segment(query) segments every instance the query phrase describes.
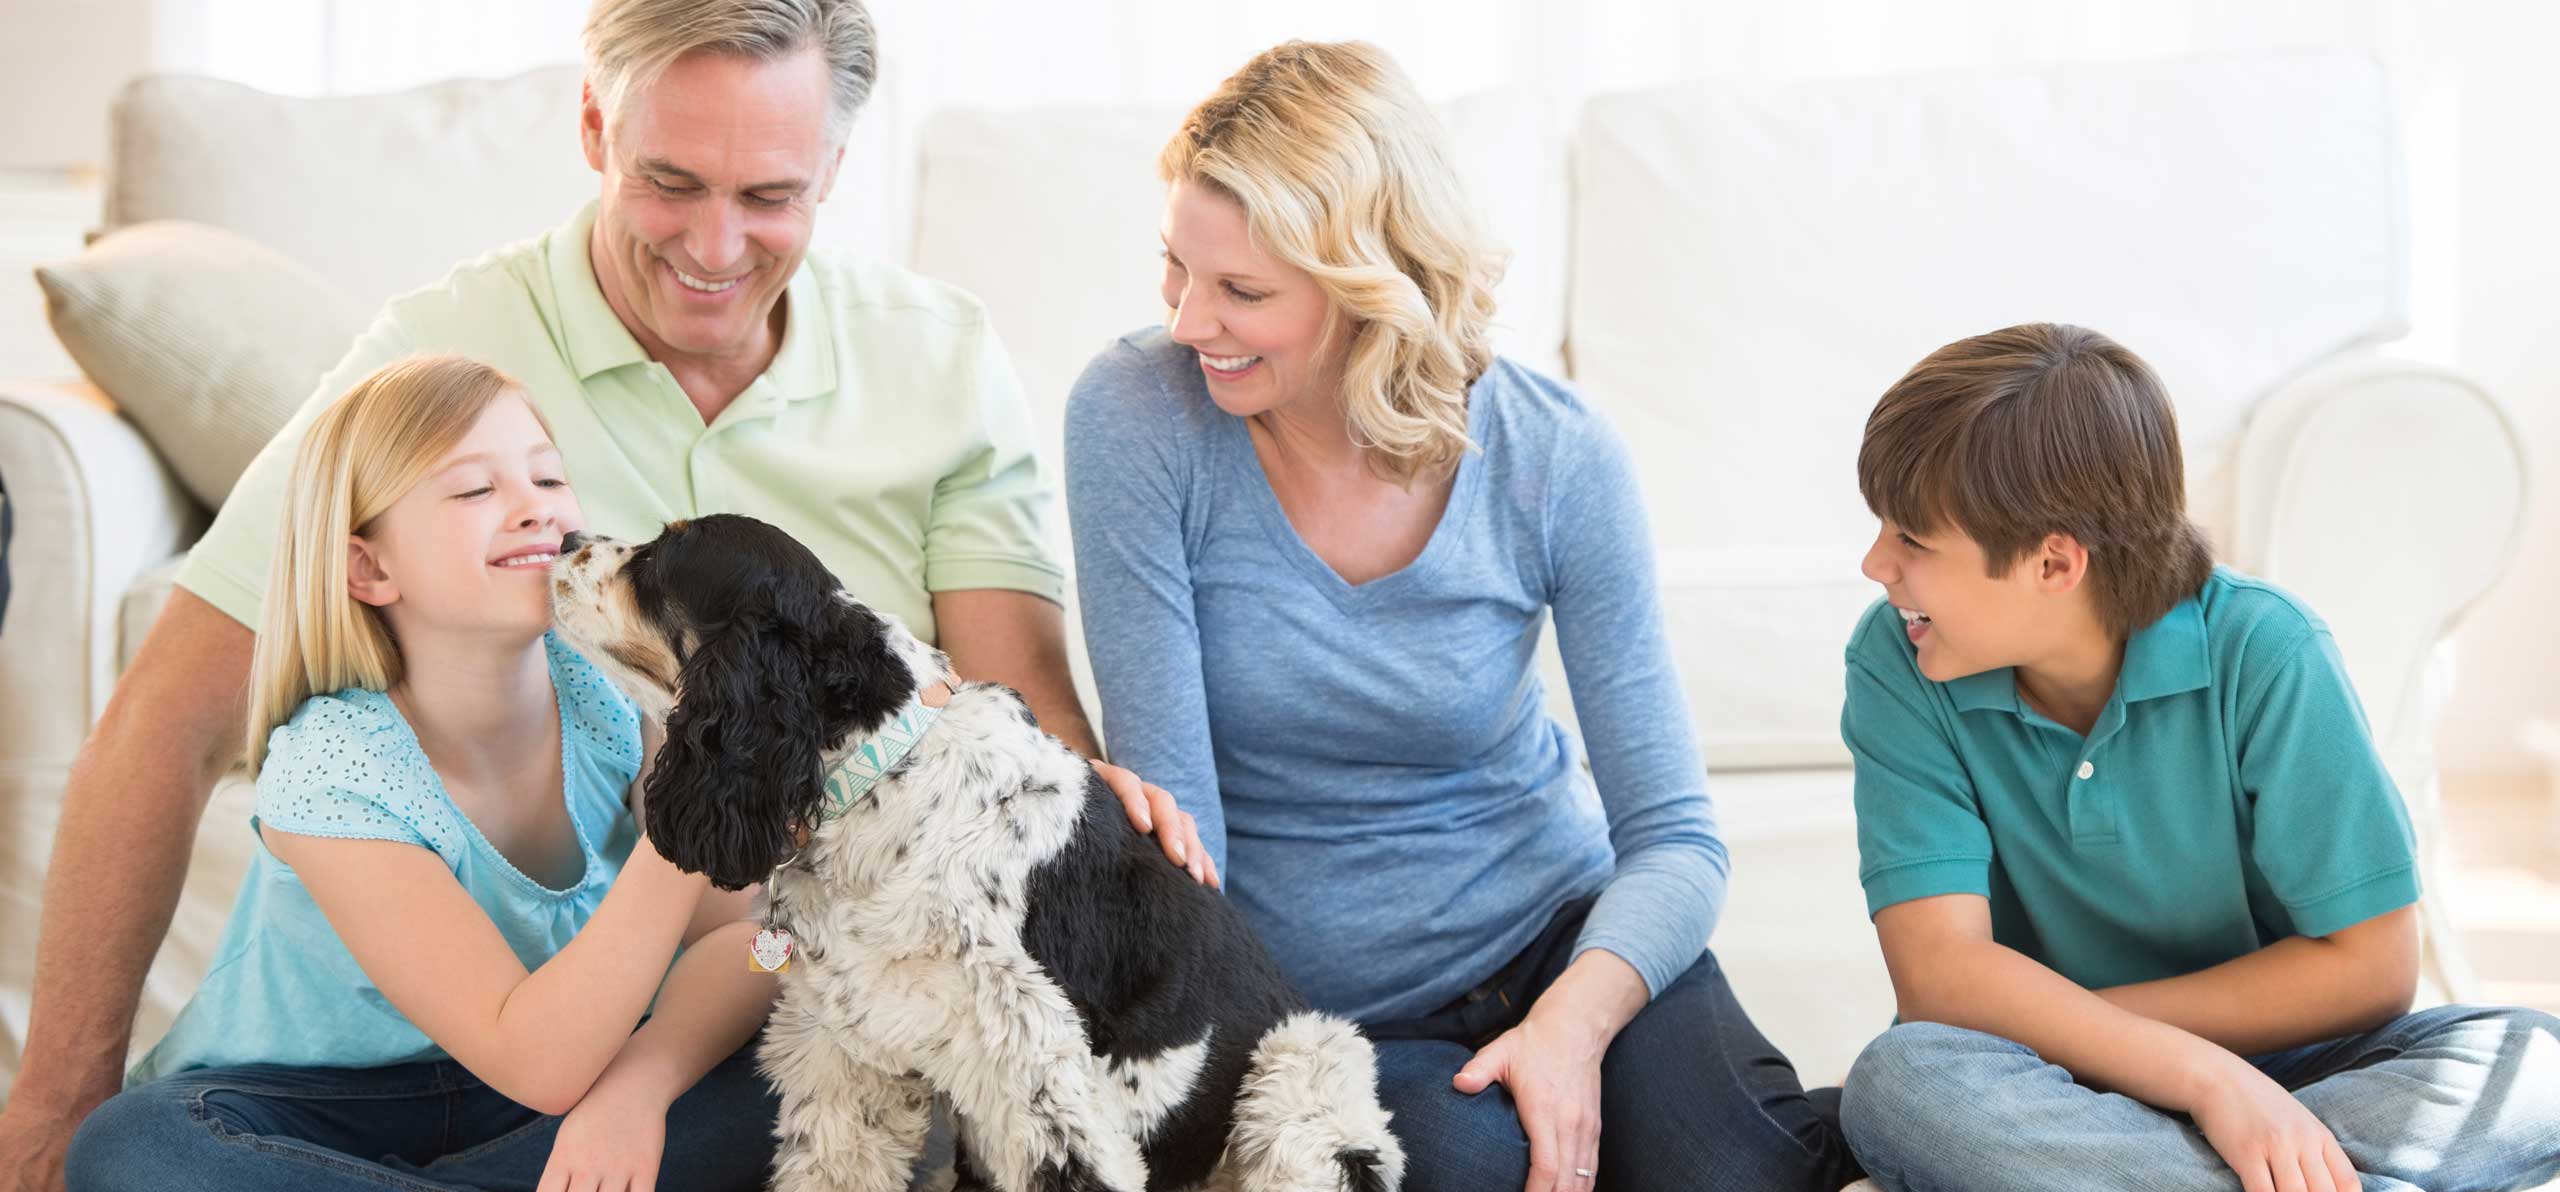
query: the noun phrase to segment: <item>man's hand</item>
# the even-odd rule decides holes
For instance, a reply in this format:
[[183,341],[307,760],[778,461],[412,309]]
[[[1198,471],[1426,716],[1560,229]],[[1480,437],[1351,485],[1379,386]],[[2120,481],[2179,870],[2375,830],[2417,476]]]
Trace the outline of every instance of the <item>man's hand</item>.
[[0,1190],[7,1192],[64,1192],[64,1159],[79,1118],[46,1113],[28,1099],[12,1098],[0,1111]]
[[1199,836],[1195,819],[1181,810],[1171,795],[1162,788],[1143,782],[1134,772],[1111,763],[1095,760],[1090,764],[1122,802],[1131,821],[1140,831],[1154,833],[1167,857],[1175,864],[1186,868],[1196,881],[1214,888],[1222,888],[1218,872]]

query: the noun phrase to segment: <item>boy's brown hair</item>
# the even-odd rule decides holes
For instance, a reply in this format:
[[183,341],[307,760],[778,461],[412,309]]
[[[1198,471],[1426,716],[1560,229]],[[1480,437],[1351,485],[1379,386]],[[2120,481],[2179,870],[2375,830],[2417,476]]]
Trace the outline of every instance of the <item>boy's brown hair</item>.
[[2005,574],[2052,533],[2069,534],[2090,554],[2088,581],[2101,619],[2119,637],[2131,636],[2201,589],[2213,566],[2204,534],[2186,517],[2183,463],[2174,412],[2159,378],[2139,357],[2096,331],[2060,324],[2025,324],[1958,341],[1931,353],[1886,391],[1868,418],[1858,458],[1860,490],[1872,512],[1921,537],[1952,525],[1983,546],[1993,577]]

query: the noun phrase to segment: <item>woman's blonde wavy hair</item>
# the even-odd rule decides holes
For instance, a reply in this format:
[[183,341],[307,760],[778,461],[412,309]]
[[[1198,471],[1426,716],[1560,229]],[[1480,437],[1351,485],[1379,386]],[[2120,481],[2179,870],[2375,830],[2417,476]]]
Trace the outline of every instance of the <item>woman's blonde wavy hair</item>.
[[298,450],[286,487],[252,663],[246,755],[253,773],[263,762],[269,735],[309,697],[353,687],[387,691],[403,673],[399,649],[378,610],[356,599],[349,590],[349,536],[369,533],[375,520],[432,471],[498,397],[520,388],[508,374],[464,356],[432,355],[397,360],[366,376],[313,420]]
[[1163,181],[1211,186],[1240,203],[1254,244],[1313,276],[1350,328],[1341,382],[1351,434],[1380,473],[1403,482],[1452,468],[1468,449],[1467,390],[1491,365],[1490,327],[1506,256],[1489,243],[1467,202],[1438,120],[1388,54],[1367,43],[1289,41],[1257,55],[1192,111],[1158,158]]

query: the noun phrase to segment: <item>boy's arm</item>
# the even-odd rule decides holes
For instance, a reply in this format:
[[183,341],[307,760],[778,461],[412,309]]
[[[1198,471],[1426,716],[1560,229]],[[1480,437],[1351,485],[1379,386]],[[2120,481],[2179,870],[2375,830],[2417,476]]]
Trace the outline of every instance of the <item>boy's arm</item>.
[[2181,1029],[2240,1055],[2266,1054],[2374,1029],[2406,1013],[2414,1000],[2419,966],[2418,926],[2414,907],[2402,907],[2321,938],[2295,936],[2217,966],[2186,975],[2098,991],[2097,995],[2117,1008]]
[[2032,959],[1993,940],[1987,899],[1956,893],[1893,905],[1875,914],[1874,921],[1903,1020],[1934,1022],[1994,1035],[2025,1045],[2087,1084],[2126,1095],[2162,1109],[2189,1113],[2208,1083],[2226,1076],[2237,1059],[2232,1053],[2192,1033],[2113,1004]]
[[2175,1026],[2128,1011],[1993,939],[1987,899],[1955,893],[1885,907],[1874,918],[1903,1018],[1983,1031],[2022,1044],[2091,1087],[2114,1091],[2161,1109],[2187,1114],[2248,1192],[2356,1187],[2358,1177],[2329,1130],[2282,1087],[2232,1052]]

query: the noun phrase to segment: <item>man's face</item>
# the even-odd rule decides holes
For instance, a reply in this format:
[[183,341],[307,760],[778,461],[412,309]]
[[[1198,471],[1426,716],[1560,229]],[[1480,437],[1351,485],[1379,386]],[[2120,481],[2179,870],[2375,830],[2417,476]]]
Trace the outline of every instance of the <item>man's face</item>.
[[629,91],[617,112],[602,112],[591,88],[582,117],[582,137],[589,162],[604,179],[590,252],[600,285],[614,312],[654,359],[768,357],[778,330],[775,308],[807,250],[817,206],[831,189],[842,150],[828,139],[829,81],[822,55],[815,47],[765,63],[707,52],[677,59],[650,87]]

